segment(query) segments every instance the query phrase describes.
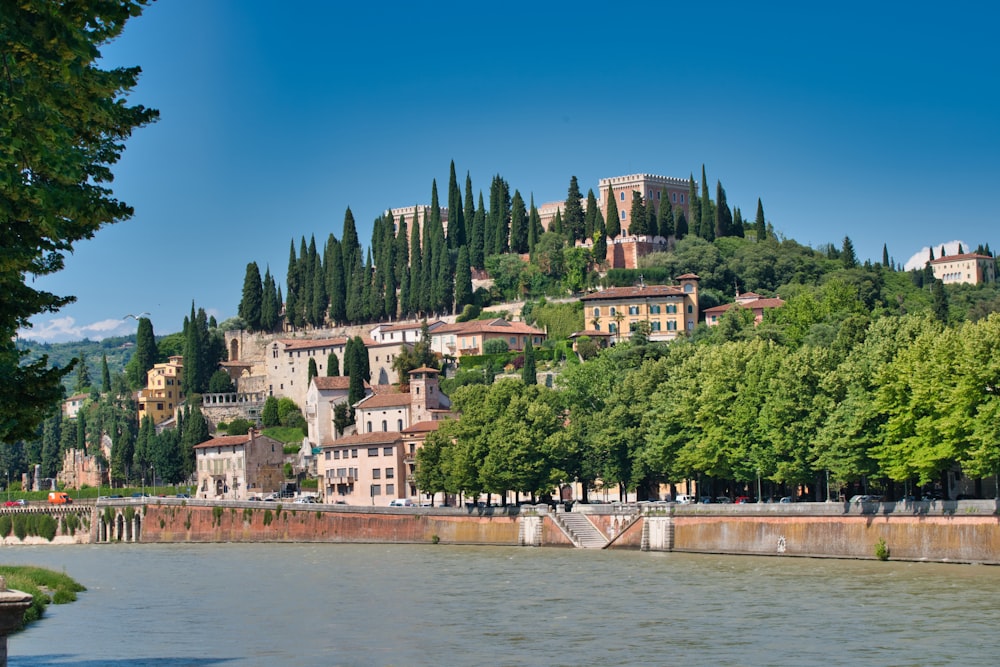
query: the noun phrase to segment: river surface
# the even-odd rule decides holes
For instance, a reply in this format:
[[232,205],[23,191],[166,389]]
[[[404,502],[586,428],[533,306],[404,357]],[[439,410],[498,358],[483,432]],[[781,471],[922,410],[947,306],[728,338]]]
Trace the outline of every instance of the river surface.
[[9,639],[10,667],[149,665],[153,667],[274,665],[279,666],[366,666],[759,665],[987,665],[1000,661],[1000,568],[991,566],[525,548],[392,545],[283,544],[117,545],[3,547],[1,562],[44,566],[66,572],[89,588],[73,604],[50,606],[45,619]]

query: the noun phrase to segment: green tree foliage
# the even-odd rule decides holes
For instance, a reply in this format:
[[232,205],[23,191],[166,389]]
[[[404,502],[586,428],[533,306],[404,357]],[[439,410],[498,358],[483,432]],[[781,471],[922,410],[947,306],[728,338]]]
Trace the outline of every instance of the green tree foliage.
[[327,361],[327,376],[332,377],[340,375],[339,364],[339,360],[335,353],[331,352],[328,356]]
[[101,390],[105,395],[111,391],[111,379],[110,370],[108,365],[107,354],[102,354],[101,375],[102,383]]
[[74,389],[77,392],[83,392],[91,388],[92,382],[86,362],[85,358],[81,357],[75,364],[76,372],[76,379]]
[[456,309],[460,309],[473,302],[473,296],[471,274],[471,268],[468,248],[463,246],[459,251],[455,271],[455,305]]
[[641,193],[633,190],[632,194],[628,233],[631,235],[646,235],[648,232],[646,209]]
[[614,239],[621,235],[621,223],[620,216],[615,196],[613,191],[609,186],[606,219],[606,232],[608,237]]
[[242,298],[238,308],[239,317],[245,322],[251,331],[260,331],[262,326],[263,288],[262,279],[256,262],[251,262],[247,265],[244,282]]
[[266,428],[277,426],[280,424],[280,416],[278,410],[278,399],[272,395],[266,398],[261,413],[261,419],[262,425]]
[[125,372],[129,386],[133,389],[145,388],[148,371],[153,368],[159,357],[159,352],[151,321],[145,317],[139,317],[135,346],[135,353],[126,366]]
[[[449,216],[448,227],[448,247],[455,250],[466,245],[466,234],[462,194],[458,184],[453,160],[451,161],[448,191],[448,212]],[[467,189],[471,190],[471,183]]]
[[533,385],[537,383],[535,354],[534,347],[529,339],[524,349],[524,364],[522,367],[522,381],[527,385]]
[[587,238],[585,220],[585,214],[581,202],[582,196],[576,175],[571,177],[562,217],[563,229],[569,243],[573,245],[575,241]]
[[518,190],[515,190],[511,206],[510,239],[510,248],[511,252],[522,254],[529,252],[529,219],[523,199]]
[[228,373],[222,370],[216,370],[210,377],[208,385],[208,393],[231,393],[235,391],[235,387]]
[[763,208],[761,201],[758,197],[755,221],[756,240],[759,242],[767,239],[767,231]]
[[26,276],[47,276],[63,269],[65,252],[72,252],[75,242],[91,238],[103,226],[129,219],[133,209],[114,198],[108,185],[113,178],[111,167],[121,158],[125,140],[134,130],[158,119],[158,111],[125,104],[129,93],[136,84],[140,71],[137,67],[102,70],[97,65],[100,47],[119,36],[129,18],[139,15],[147,2],[135,0],[127,2],[81,2],[69,8],[38,1],[5,4],[0,14],[0,128],[0,158],[5,176],[0,180],[0,245],[3,249],[0,276],[0,442],[6,443],[32,436],[46,413],[62,396],[61,380],[71,368],[50,368],[46,356],[29,363],[14,343],[17,329],[31,326],[29,320],[35,314],[55,311],[75,299],[30,288]]
[[311,384],[313,378],[318,375],[318,370],[316,362],[314,357],[310,357],[308,365],[307,374],[307,384]]

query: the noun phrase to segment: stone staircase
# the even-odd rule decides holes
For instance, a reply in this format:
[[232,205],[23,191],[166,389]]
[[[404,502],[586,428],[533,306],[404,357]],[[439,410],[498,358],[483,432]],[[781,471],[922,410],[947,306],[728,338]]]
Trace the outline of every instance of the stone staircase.
[[559,512],[552,515],[557,523],[578,548],[602,549],[607,545],[608,541],[603,535],[584,515],[571,512]]

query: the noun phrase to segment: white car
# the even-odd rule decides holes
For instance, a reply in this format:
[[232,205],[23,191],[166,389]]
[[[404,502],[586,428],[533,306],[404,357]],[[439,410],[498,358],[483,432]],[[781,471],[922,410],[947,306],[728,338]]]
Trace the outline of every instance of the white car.
[[407,499],[398,498],[390,501],[389,506],[392,507],[413,507],[414,505],[413,500]]
[[317,499],[313,496],[301,496],[303,497],[296,498],[293,502],[293,504],[318,504]]

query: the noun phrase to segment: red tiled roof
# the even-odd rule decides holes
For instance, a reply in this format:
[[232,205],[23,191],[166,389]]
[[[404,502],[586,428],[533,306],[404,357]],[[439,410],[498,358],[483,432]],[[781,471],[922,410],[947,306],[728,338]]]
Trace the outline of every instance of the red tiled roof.
[[652,298],[673,296],[682,297],[686,294],[680,286],[668,285],[645,285],[647,286],[614,287],[582,296],[580,301],[609,300],[630,300],[640,298]]
[[350,378],[347,376],[315,376],[313,380],[318,390],[348,390],[350,385]]
[[522,322],[509,322],[500,317],[493,320],[476,320],[445,325],[435,330],[434,334],[457,334],[490,333],[544,335],[544,331],[530,326]]
[[431,373],[438,374],[441,372],[436,369],[424,366],[412,370],[412,371],[408,372],[411,374],[420,372],[427,373]]
[[[383,326],[380,328],[380,332],[417,330],[418,331],[422,328],[423,324],[422,322],[412,323],[403,323]],[[427,323],[429,329],[444,323],[444,322],[440,320]]]
[[982,259],[987,260],[995,259],[986,255],[975,253],[962,253],[964,254],[949,255],[945,255],[939,258],[928,261],[931,264],[937,264],[950,262],[954,261],[973,260],[973,259],[978,260]]
[[402,436],[400,432],[372,432],[346,436],[339,439],[327,442],[322,445],[323,448],[347,447],[359,445],[367,445],[388,444],[396,442],[400,440]]
[[407,434],[425,433],[435,431],[439,429],[443,421],[423,421],[412,425],[402,431],[402,433]]
[[407,406],[411,404],[411,396],[407,393],[388,393],[384,394],[374,394],[363,399],[358,404],[359,408],[363,410],[388,407],[403,406]]
[[300,339],[281,339],[276,341],[284,346],[285,351],[322,348],[346,345],[348,339],[345,337],[306,340]]
[[700,277],[693,273],[686,273],[675,278],[678,280],[700,280]]

